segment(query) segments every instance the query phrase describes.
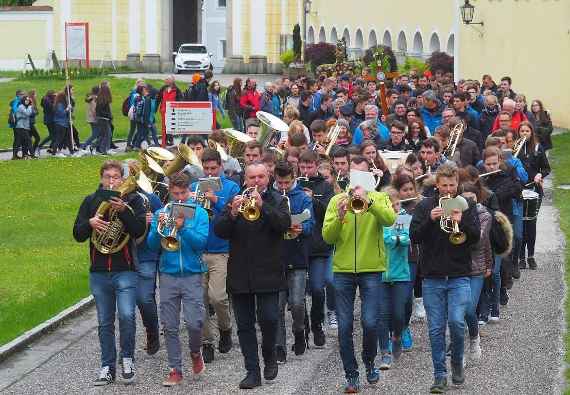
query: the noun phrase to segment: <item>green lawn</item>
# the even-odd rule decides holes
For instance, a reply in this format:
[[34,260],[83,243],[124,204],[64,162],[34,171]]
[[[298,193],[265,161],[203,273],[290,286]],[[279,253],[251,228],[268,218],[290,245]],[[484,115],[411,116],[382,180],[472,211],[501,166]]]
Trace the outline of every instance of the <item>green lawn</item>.
[[67,159],[49,159],[38,161],[0,161],[0,177],[4,180],[0,185],[0,192],[4,203],[0,207],[0,345],[5,343],[56,314],[89,294],[88,285],[88,271],[89,265],[87,244],[79,244],[73,240],[72,227],[78,209],[84,196],[95,190],[98,180],[98,170],[104,159],[100,157]]
[[[570,157],[568,153],[570,149],[570,132],[559,135],[553,137],[553,143],[554,147],[549,158],[550,163],[553,170],[554,178],[553,182],[554,184],[554,202],[560,213],[560,226],[565,235],[567,243],[570,241],[570,191],[557,188],[558,185],[565,184],[570,184]],[[565,302],[566,332],[564,336],[565,346],[565,358],[566,366],[570,365],[570,298],[567,297]],[[570,251],[567,247],[566,251],[565,268],[565,279],[567,288],[570,288]],[[567,389],[570,382],[570,369],[566,368],[566,374]],[[570,387],[565,393],[570,394]]]
[[[39,101],[50,88],[57,91],[64,88],[64,80],[35,80],[23,81],[15,80],[7,83],[0,83],[0,149],[12,147],[13,134],[7,125],[9,102],[14,98],[16,90],[21,89],[25,91],[35,88]],[[129,125],[127,117],[123,116],[121,110],[122,103],[134,85],[135,79],[122,79],[108,76],[104,79],[110,80],[113,95],[112,112],[114,116],[115,138],[126,138],[128,133]],[[86,104],[83,99],[93,86],[101,82],[101,78],[73,80],[74,96],[76,101],[75,118],[75,124],[82,140],[88,137],[91,131],[89,126],[86,122]],[[47,136],[47,130],[43,124],[43,112],[40,107],[40,113],[36,124],[41,137]],[[163,85],[161,81],[147,81],[157,88]],[[186,90],[186,84],[180,83],[178,88]]]

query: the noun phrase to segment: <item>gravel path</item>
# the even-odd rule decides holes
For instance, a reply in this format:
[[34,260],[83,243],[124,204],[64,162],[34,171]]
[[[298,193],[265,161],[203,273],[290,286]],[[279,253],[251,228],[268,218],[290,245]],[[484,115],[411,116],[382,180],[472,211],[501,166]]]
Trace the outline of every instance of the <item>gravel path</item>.
[[[558,225],[558,215],[548,195],[540,214],[538,227],[537,260],[539,267],[536,271],[525,270],[513,288],[509,305],[501,310],[500,324],[486,326],[481,330],[483,357],[478,365],[467,365],[465,385],[452,390],[452,394],[504,394],[559,393],[562,385],[562,349],[564,284],[563,279],[563,256],[564,244]],[[98,390],[91,385],[99,365],[99,351],[93,310],[78,318],[92,322],[85,335],[72,341],[65,347],[54,350],[50,358],[45,358],[46,348],[32,346],[25,356],[13,357],[0,366],[0,371],[8,369],[16,382],[7,388],[0,388],[2,394],[105,393],[137,394],[146,393],[181,393],[194,392],[212,394],[238,393],[237,384],[243,376],[243,360],[237,346],[227,355],[216,354],[216,362],[207,366],[207,373],[197,382],[187,375],[183,384],[178,388],[167,390],[160,385],[167,371],[165,348],[153,357],[146,356],[140,321],[138,328],[137,355],[137,382],[127,387],[119,383]],[[325,350],[312,348],[302,357],[289,356],[287,364],[280,366],[279,376],[273,384],[265,384],[251,393],[292,394],[331,394],[341,392],[344,381],[335,334],[330,332]],[[380,383],[374,387],[363,385],[363,393],[413,394],[427,393],[432,380],[432,367],[425,323],[414,322],[412,326],[415,342],[414,349],[403,356],[400,363],[388,372],[383,373]],[[41,355],[45,359],[38,366],[25,368],[37,355]],[[49,344],[50,337],[66,331],[65,326],[42,341]],[[189,367],[189,352],[184,350],[185,370]],[[357,329],[357,349],[360,349],[360,331]],[[355,322],[355,329],[359,327],[359,322]]]

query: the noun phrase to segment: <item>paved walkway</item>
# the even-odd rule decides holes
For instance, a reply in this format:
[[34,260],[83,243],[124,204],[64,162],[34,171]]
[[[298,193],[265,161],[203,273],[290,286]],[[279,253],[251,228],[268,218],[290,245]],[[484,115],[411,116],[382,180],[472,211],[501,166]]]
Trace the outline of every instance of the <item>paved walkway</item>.
[[[467,365],[465,386],[452,390],[452,394],[536,394],[559,393],[562,383],[562,349],[564,285],[563,264],[564,242],[558,226],[558,213],[552,205],[549,192],[539,217],[537,252],[538,271],[523,271],[521,279],[515,282],[509,305],[501,310],[501,322],[495,325],[490,324],[481,329],[483,357],[477,366]],[[117,383],[102,390],[93,387],[92,382],[99,365],[99,351],[94,310],[91,310],[0,365],[0,394],[103,393],[139,394],[144,393],[196,393],[219,394],[238,393],[237,384],[243,376],[243,361],[238,347],[207,366],[207,372],[201,380],[195,381],[188,376],[179,388],[167,390],[160,385],[167,371],[165,349],[152,357],[145,355],[142,327],[139,322],[136,354],[138,370],[136,383],[129,386]],[[279,376],[273,384],[266,384],[251,393],[290,394],[336,394],[342,389],[343,375],[335,334],[330,332],[326,348],[320,350],[312,348],[302,357],[289,356],[287,364],[280,366]],[[405,354],[398,365],[383,375],[377,387],[363,386],[363,393],[412,394],[426,393],[432,380],[432,369],[425,323],[414,322],[412,326],[416,343],[412,352]],[[188,369],[189,353],[186,349],[184,355],[185,369]],[[360,332],[358,328],[356,344],[360,345]]]

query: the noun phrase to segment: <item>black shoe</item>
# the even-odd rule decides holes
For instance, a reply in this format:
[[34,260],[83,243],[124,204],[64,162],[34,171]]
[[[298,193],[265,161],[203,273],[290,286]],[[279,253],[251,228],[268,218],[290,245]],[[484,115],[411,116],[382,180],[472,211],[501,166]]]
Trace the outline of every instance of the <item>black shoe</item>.
[[110,148],[113,149],[118,149],[119,147],[113,143],[111,143]]
[[305,335],[304,331],[299,331],[294,334],[295,341],[292,349],[295,353],[295,355],[303,355],[306,349],[306,342]]
[[326,342],[326,338],[321,325],[319,325],[312,328],[313,336],[314,343],[316,347],[324,347],[324,346]]
[[285,348],[281,346],[276,346],[275,349],[275,353],[277,362],[280,363],[286,363],[287,358],[287,354]]
[[265,361],[264,372],[264,378],[269,381],[273,380],[277,377],[278,373],[278,367],[277,360],[274,360],[270,361]]
[[202,354],[204,362],[205,363],[210,363],[214,361],[214,357],[215,351],[214,346],[211,344],[203,344],[202,349]]
[[501,287],[500,290],[500,305],[504,306],[508,304],[509,300],[509,296],[506,288]]
[[513,266],[512,278],[516,279],[520,279],[521,274],[520,271],[519,265],[518,263],[514,263]]
[[519,261],[519,269],[527,269],[527,267],[526,260],[523,258],[522,257]]
[[245,378],[240,382],[239,387],[241,389],[252,389],[256,387],[261,386],[261,379],[259,371],[255,371],[257,372],[248,372]]
[[464,384],[465,380],[465,378],[463,364],[460,362],[461,363],[457,364],[452,363],[452,383],[455,385],[460,385]]
[[447,379],[445,378],[439,378],[435,379],[433,384],[430,388],[430,393],[435,394],[442,394],[446,392],[448,388],[447,385]]
[[220,338],[218,346],[220,354],[221,353],[227,353],[231,350],[233,346],[232,337],[232,333],[231,328],[230,330],[224,331],[220,330]]
[[153,355],[157,353],[160,348],[160,339],[158,331],[150,332],[152,331],[147,331],[147,336],[146,351],[148,355]]
[[528,265],[530,270],[535,270],[537,269],[537,265],[534,257],[529,257],[528,260]]

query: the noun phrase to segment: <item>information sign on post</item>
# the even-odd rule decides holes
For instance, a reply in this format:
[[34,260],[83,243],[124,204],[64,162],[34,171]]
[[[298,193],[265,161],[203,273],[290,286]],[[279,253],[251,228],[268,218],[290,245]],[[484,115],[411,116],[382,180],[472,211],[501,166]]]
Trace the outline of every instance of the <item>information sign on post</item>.
[[89,67],[89,24],[86,22],[65,22],[65,28],[66,60],[76,60],[85,62],[86,67]]
[[212,132],[213,117],[212,102],[177,102],[171,101],[166,103],[166,133],[169,135],[207,134]]

